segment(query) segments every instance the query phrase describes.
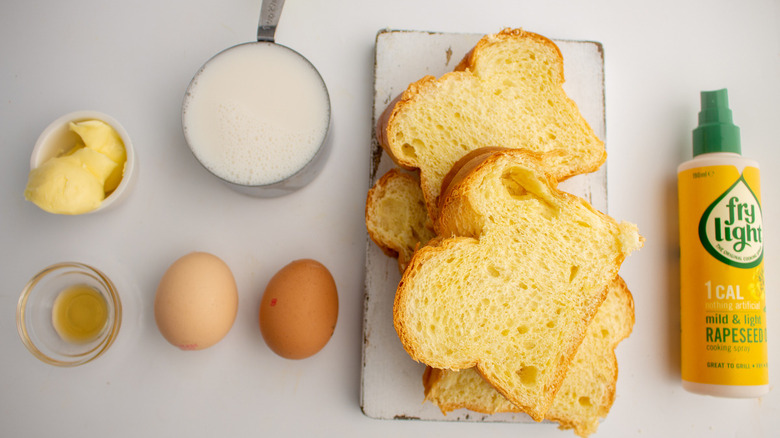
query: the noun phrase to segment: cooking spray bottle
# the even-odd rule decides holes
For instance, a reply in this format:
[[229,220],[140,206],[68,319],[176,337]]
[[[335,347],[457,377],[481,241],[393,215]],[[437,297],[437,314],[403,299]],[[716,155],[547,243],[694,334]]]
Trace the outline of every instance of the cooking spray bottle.
[[681,365],[683,387],[690,392],[723,397],[758,397],[768,392],[768,361],[763,256],[763,234],[759,167],[755,161],[742,157],[739,128],[733,124],[726,89],[701,92],[701,109],[698,127],[693,130],[693,159],[681,164],[678,169],[679,214],[681,270]]

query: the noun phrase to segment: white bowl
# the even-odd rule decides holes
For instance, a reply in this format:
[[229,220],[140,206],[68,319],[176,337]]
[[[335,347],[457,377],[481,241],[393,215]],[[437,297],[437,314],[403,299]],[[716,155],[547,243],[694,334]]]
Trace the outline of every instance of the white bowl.
[[122,125],[114,118],[102,112],[89,110],[80,110],[63,115],[47,126],[37,139],[30,158],[30,170],[34,169],[50,159],[62,154],[75,146],[79,138],[77,134],[69,130],[69,123],[96,119],[105,122],[115,129],[123,141],[127,156],[122,180],[115,190],[108,195],[102,202],[99,207],[83,214],[93,213],[111,208],[127,195],[135,179],[136,169],[134,149],[129,135]]

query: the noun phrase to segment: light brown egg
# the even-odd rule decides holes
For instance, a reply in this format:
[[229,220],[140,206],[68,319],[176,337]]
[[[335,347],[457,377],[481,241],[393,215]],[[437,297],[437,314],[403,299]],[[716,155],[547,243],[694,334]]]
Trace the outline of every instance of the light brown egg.
[[265,342],[277,355],[290,359],[302,359],[314,355],[326,345],[334,332],[338,315],[338,296],[335,281],[327,268],[315,260],[305,259],[292,262],[276,273],[269,282],[262,297],[259,312],[259,324]]
[[170,266],[163,276],[158,286],[154,304],[155,318],[159,331],[167,341],[183,350],[200,350],[216,344],[229,332],[235,320],[238,306],[238,294],[235,280],[229,267],[217,256],[203,252],[193,252],[178,259]]

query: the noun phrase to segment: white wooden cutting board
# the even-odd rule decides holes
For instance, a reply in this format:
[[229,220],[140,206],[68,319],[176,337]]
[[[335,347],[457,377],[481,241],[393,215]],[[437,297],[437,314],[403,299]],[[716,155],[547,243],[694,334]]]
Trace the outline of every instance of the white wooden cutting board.
[[[464,421],[532,422],[526,414],[507,414],[485,415],[465,410],[452,411],[445,417],[435,405],[424,401],[422,378],[424,365],[414,362],[404,351],[393,327],[392,309],[395,290],[400,278],[396,259],[388,257],[369,239],[367,243],[363,333],[364,337],[361,391],[361,408],[365,415],[379,419],[406,419]],[[389,103],[411,83],[427,75],[440,76],[453,69],[482,36],[477,34],[438,33],[415,31],[383,30],[377,34],[375,53],[375,73],[373,118],[374,124]],[[604,65],[602,45],[596,42],[555,40],[564,56],[565,91],[574,101],[599,138],[605,140],[604,83]],[[560,188],[589,200],[595,208],[607,213],[606,164],[596,173],[575,177],[561,184]],[[392,160],[384,153],[373,134],[369,181],[369,187],[388,170],[394,166]]]

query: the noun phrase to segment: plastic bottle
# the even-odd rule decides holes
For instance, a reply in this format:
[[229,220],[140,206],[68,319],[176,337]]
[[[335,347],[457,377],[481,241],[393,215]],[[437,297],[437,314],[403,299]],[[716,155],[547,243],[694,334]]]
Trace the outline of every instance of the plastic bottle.
[[679,212],[681,271],[681,365],[683,387],[690,392],[723,397],[758,397],[768,392],[768,370],[766,316],[763,259],[763,238],[759,167],[755,161],[742,157],[739,128],[733,124],[726,89],[702,92],[698,126],[693,132],[693,159],[683,163],[678,168]]

